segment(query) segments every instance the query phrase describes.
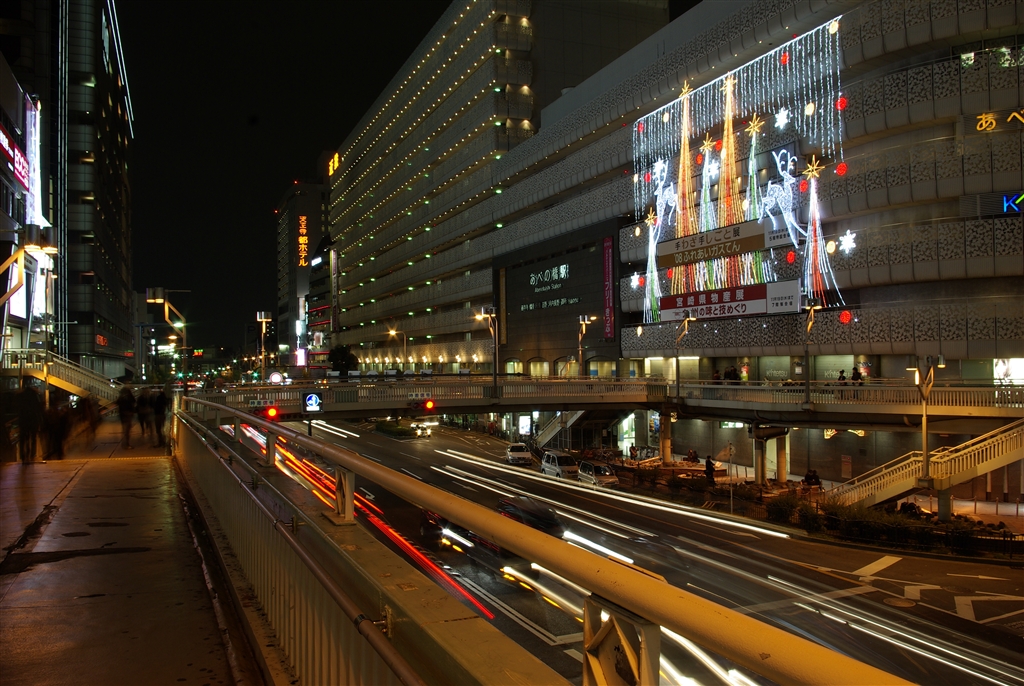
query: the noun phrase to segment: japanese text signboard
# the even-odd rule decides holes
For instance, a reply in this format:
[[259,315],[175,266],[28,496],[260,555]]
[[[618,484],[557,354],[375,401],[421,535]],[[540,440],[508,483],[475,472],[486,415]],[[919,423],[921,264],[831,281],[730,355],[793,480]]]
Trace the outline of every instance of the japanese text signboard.
[[779,245],[790,244],[789,233],[785,230],[773,231],[770,223],[764,226],[755,221],[751,221],[736,225],[661,242],[657,247],[657,264],[659,268],[672,267],[732,255],[738,255]]
[[747,286],[664,297],[661,300],[661,320],[666,321],[679,321],[688,316],[700,319],[738,317],[754,315],[792,313],[799,311],[800,301],[799,281],[793,280],[762,285]]

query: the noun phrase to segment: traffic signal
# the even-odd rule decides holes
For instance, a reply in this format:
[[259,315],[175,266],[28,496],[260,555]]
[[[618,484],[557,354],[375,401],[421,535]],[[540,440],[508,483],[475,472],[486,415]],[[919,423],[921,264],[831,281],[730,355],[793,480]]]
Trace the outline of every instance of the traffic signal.
[[266,406],[260,407],[254,409],[253,414],[258,417],[273,421],[278,421],[280,417],[280,410],[275,406],[270,405]]
[[414,411],[425,413],[433,413],[436,408],[436,402],[432,399],[424,399],[426,400],[421,400],[410,403],[410,409]]

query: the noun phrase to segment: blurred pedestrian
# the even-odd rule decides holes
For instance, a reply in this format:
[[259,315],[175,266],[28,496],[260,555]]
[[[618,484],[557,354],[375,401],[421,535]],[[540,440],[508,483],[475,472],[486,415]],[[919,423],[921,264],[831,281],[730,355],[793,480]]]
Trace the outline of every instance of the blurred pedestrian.
[[710,487],[715,487],[715,466],[710,455],[707,455],[705,463],[705,471],[707,480]]
[[136,400],[136,410],[140,427],[141,438],[144,439],[151,430],[153,422],[153,412],[151,406],[150,394],[149,390],[144,388],[140,390],[139,394]]
[[135,399],[130,389],[125,385],[120,392],[117,401],[117,405],[122,427],[122,446],[127,449],[131,449],[130,440],[131,427],[136,413],[136,404]]
[[37,449],[37,436],[41,429],[43,421],[43,405],[37,392],[32,388],[27,377],[23,382],[23,386],[17,395],[17,402],[19,421],[19,451],[22,462],[29,463],[34,461]]
[[164,431],[164,427],[169,399],[166,390],[166,385],[164,389],[160,389],[153,394],[150,401],[153,417],[154,435],[157,447],[165,445]]
[[65,444],[71,429],[71,418],[68,408],[62,408],[52,407],[45,412],[45,427],[47,435],[47,455],[55,459],[63,459]]

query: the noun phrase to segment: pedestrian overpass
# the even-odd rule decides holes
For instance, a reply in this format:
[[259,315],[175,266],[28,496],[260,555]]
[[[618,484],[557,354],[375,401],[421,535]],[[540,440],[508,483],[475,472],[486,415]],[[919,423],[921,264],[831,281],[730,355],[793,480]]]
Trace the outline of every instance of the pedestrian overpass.
[[93,371],[55,353],[36,349],[8,349],[3,352],[0,374],[4,376],[31,377],[41,380],[46,387],[54,386],[78,396],[95,396],[102,404],[113,403],[116,399],[121,385]]

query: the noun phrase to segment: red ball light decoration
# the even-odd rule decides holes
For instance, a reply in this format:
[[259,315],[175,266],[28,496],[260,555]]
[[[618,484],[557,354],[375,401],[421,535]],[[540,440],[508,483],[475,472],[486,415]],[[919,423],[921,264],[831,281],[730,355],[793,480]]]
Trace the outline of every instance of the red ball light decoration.
[[637,125],[637,129],[638,133],[643,133],[645,127],[643,122],[639,122]]
[[839,316],[839,322],[845,325],[849,324],[852,320],[852,313],[848,310],[842,310]]
[[845,162],[841,162],[836,166],[835,173],[840,176],[843,176],[848,172],[848,166]]
[[788,264],[793,264],[796,259],[796,254],[794,250],[789,250],[786,255],[786,260]]
[[641,288],[645,286],[645,281],[646,281],[645,277],[639,277],[638,282],[638,283]]
[[836,104],[836,109],[840,111],[845,110],[848,104],[848,99],[844,96],[842,96],[837,99]]
[[723,142],[720,138],[715,144],[715,149],[716,151],[720,151],[723,146]]
[[698,153],[696,157],[696,163],[698,164],[702,164],[703,162],[703,155],[702,153]]
[[800,181],[799,188],[800,192],[807,192],[807,191],[809,187],[809,182],[805,179]]
[[789,57],[788,52],[783,52],[780,56],[780,62],[784,67],[787,63],[788,65]]
[[651,173],[647,171],[644,175],[644,179],[645,183],[649,183],[651,180]]
[[667,271],[667,278],[671,279],[672,277],[673,279],[673,270],[674,269],[670,268]]

